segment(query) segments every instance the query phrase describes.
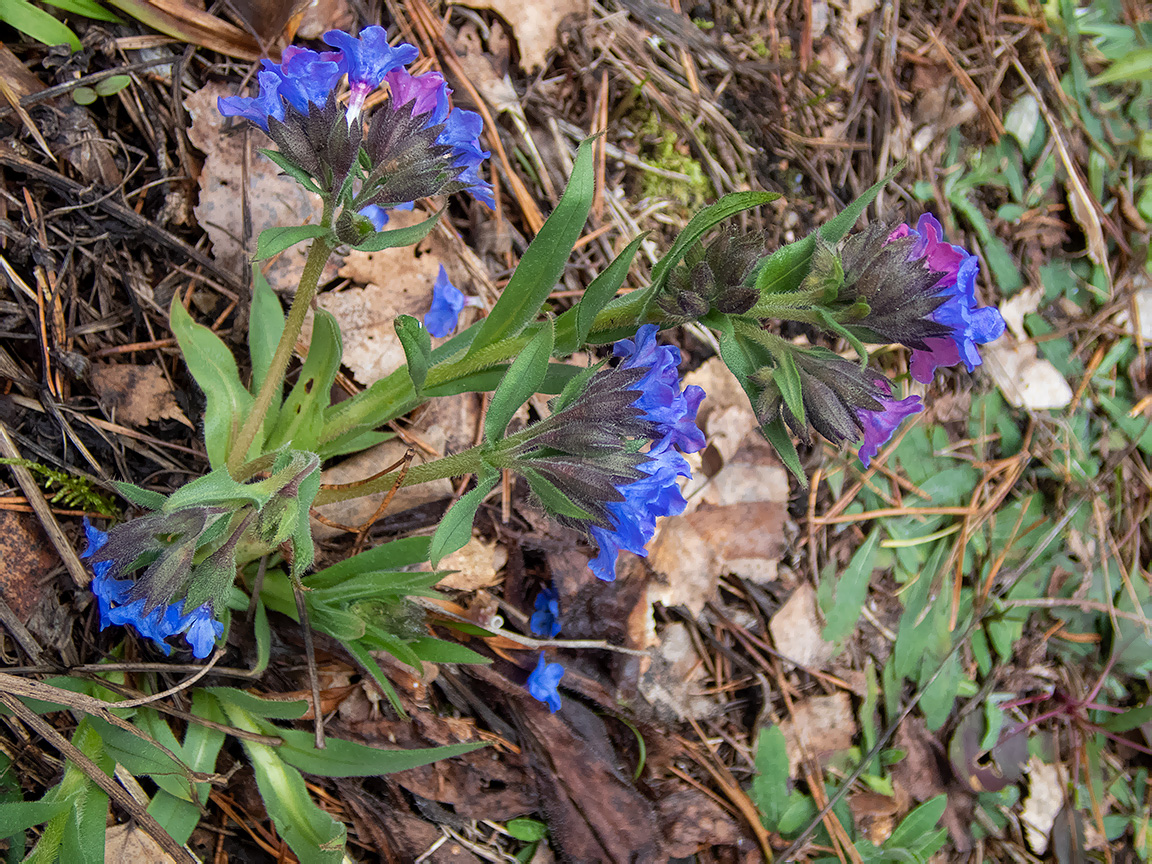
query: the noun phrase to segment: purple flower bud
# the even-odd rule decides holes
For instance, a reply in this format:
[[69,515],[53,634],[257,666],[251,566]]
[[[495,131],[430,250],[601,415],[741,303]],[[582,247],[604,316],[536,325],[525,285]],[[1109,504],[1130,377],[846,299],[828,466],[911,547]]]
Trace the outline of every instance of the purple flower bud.
[[430,311],[425,315],[423,320],[425,327],[431,335],[440,338],[449,335],[456,328],[459,316],[467,302],[466,296],[451,283],[442,264],[433,286],[433,297]]
[[533,635],[549,639],[554,638],[561,630],[558,594],[553,588],[549,587],[540,591],[535,600],[535,610],[530,619],[530,629]]
[[324,33],[323,38],[325,43],[342,51],[348,76],[350,95],[348,105],[348,118],[350,122],[358,116],[367,95],[379,86],[387,73],[414,61],[418,55],[418,49],[404,42],[395,47],[389,46],[385,29],[379,26],[370,26],[360,31],[359,39],[343,31],[333,30]]
[[[902,400],[895,400],[884,396],[878,400],[882,407],[878,410],[857,409],[857,415],[863,428],[864,436],[858,451],[859,458],[866,469],[880,448],[887,443],[904,419],[923,410],[923,406],[919,396],[910,396]],[[890,396],[891,388],[887,381],[878,381],[877,386]]]
[[559,663],[548,663],[543,653],[541,653],[536,667],[529,677],[527,683],[527,688],[529,692],[535,699],[548,705],[550,711],[554,713],[561,708],[561,698],[557,690],[558,684],[564,673],[563,666]]

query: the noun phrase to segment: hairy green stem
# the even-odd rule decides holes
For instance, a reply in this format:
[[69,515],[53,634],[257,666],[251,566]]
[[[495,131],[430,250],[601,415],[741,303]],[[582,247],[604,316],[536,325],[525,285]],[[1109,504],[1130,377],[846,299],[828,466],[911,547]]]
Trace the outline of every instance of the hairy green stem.
[[[229,452],[227,466],[232,477],[238,477],[246,460],[248,452],[261,429],[277,388],[281,385],[325,266],[332,250],[325,237],[318,237],[312,242],[298,288],[289,311],[284,328],[259,392]],[[329,219],[329,214],[325,213],[324,225]]]
[[[481,466],[481,447],[474,447],[466,451],[412,467],[398,484],[402,488],[436,480],[455,477],[477,472]],[[397,470],[363,484],[338,488],[321,488],[315,499],[315,507],[360,497],[389,490],[399,482],[401,471]]]

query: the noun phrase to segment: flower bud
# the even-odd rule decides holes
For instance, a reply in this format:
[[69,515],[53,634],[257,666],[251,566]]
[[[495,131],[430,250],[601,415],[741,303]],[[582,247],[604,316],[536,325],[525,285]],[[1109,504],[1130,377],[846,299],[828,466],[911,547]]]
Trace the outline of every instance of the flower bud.
[[711,309],[727,314],[742,314],[750,310],[758,300],[758,292],[745,282],[764,253],[763,233],[755,232],[747,235],[722,234],[706,247],[696,244],[685,257],[684,261],[672,271],[656,303],[665,314],[667,323],[680,323],[701,318]]

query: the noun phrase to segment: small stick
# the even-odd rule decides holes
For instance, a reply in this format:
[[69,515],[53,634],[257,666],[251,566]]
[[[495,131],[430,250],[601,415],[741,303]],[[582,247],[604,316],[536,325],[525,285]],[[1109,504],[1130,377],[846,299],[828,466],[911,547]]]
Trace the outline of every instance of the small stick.
[[291,578],[299,620],[303,629],[306,657],[306,662],[312,694],[316,750],[322,750],[326,748],[324,733],[324,724],[320,701],[320,691],[313,639],[308,617],[304,595],[304,587],[298,577]]
[[362,549],[366,541],[368,533],[371,528],[382,515],[391,503],[396,494],[401,487],[408,472],[415,453],[414,448],[409,447],[401,462],[397,479],[372,516],[361,526],[353,546],[352,555],[358,554]]

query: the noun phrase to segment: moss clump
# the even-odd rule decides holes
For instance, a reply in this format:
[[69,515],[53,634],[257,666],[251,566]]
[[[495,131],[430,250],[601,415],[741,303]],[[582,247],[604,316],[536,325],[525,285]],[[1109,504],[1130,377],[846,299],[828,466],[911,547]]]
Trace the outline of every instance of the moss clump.
[[640,156],[649,164],[662,169],[682,174],[690,179],[684,181],[665,177],[648,172],[640,172],[640,191],[643,196],[669,198],[690,210],[699,209],[716,197],[712,184],[699,161],[691,157],[687,143],[682,141],[676,131],[663,123],[658,112],[652,112],[645,117],[640,128],[641,140],[645,143]]

